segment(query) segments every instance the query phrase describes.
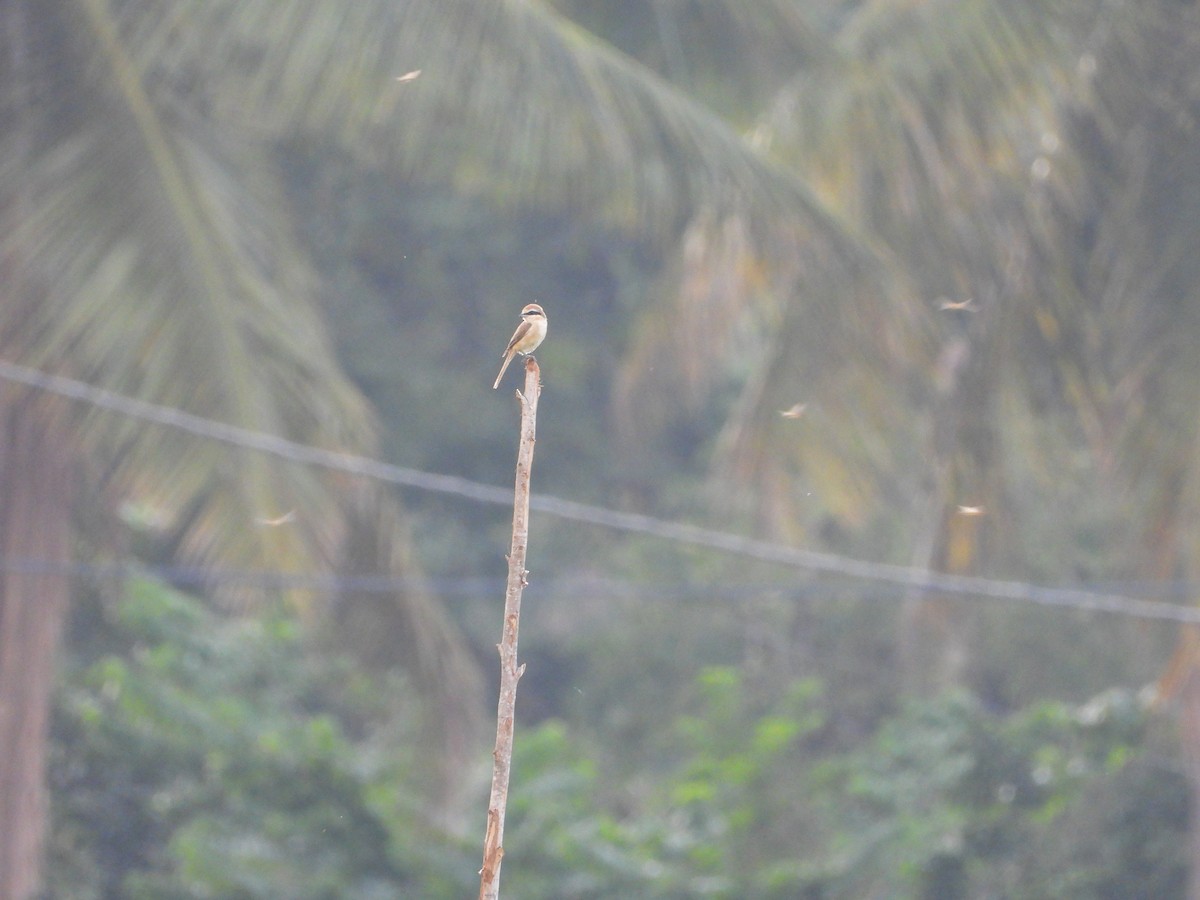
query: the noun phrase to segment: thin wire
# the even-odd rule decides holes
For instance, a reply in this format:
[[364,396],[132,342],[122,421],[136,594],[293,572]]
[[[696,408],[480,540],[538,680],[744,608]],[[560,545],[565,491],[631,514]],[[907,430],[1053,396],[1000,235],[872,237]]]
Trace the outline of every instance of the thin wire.
[[[181,587],[204,588],[215,584],[234,585],[267,591],[314,590],[337,595],[352,593],[392,594],[414,589],[426,589],[443,596],[474,597],[494,595],[503,579],[482,577],[418,578],[368,574],[293,573],[275,570],[235,570],[219,568],[120,562],[66,562],[28,558],[0,558],[0,570],[29,575],[64,576],[97,580],[122,580],[142,573]],[[565,579],[548,583],[569,591],[572,597],[610,597],[614,594],[638,593],[688,600],[719,598],[742,600],[778,592],[796,600],[833,599],[846,596],[829,583],[809,582],[803,584],[771,582],[693,584],[685,582],[634,582],[610,579],[588,579],[582,582]],[[1126,602],[1146,604],[1153,614],[1147,615],[1133,607],[1116,610],[1069,602],[1050,605],[1102,612],[1119,612],[1132,617],[1200,624],[1200,609],[1134,598],[1120,598]],[[901,596],[908,596],[910,586],[893,584]],[[865,599],[894,600],[891,595],[873,594]],[[1098,595],[1084,591],[1085,596],[1094,597]]]
[[393,465],[369,458],[300,444],[282,438],[205,418],[176,409],[139,400],[75,380],[0,360],[0,378],[21,384],[144,421],[176,429],[203,438],[242,448],[254,450],[296,463],[318,466],[389,483],[436,492],[456,495],[481,502],[503,505],[511,504],[511,491],[453,476],[439,475]]
[[[651,536],[802,570],[906,587],[911,589],[1105,613],[1185,624],[1200,624],[1200,608],[1081,589],[1045,587],[1022,582],[940,573],[918,568],[865,561],[758,540],[703,527],[613,510],[545,495],[531,496],[531,509],[567,520]],[[136,399],[71,379],[0,360],[0,378],[144,421],[178,429],[199,437],[265,453],[296,463],[318,466],[389,483],[507,507],[511,502],[511,491],[454,476],[435,474],[391,464],[361,456],[317,448]]]

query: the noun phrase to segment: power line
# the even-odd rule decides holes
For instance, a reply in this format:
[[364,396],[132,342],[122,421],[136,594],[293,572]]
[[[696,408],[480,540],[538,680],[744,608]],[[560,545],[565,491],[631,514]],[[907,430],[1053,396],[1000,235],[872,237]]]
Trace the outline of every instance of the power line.
[[[151,564],[139,562],[64,562],[31,558],[0,557],[0,571],[95,580],[122,580],[142,574],[182,588],[203,589],[218,585],[269,591],[310,590],[336,595],[356,593],[391,594],[423,589],[442,596],[469,597],[494,596],[503,586],[501,577],[403,577],[371,574],[297,573],[278,570],[240,570],[215,567]],[[724,582],[697,584],[684,581],[638,582],[605,578],[576,579],[551,576],[549,581],[538,580],[551,591],[566,591],[574,598],[637,594],[686,600],[745,600],[776,593],[798,601],[827,600],[846,597],[846,593],[827,582]],[[1200,624],[1200,609],[1140,598],[1121,597],[1127,604],[1143,604],[1114,610],[1073,602],[1050,604],[1084,611],[1117,612],[1128,617]],[[891,584],[904,597],[912,589],[907,585]],[[874,593],[863,599],[892,600],[896,597]],[[1095,592],[1079,591],[1085,598],[1098,596]]]
[[268,434],[212,420],[176,409],[143,401],[75,380],[0,360],[0,378],[21,384],[137,419],[172,428],[206,439],[261,452],[292,462],[317,466],[394,484],[459,496],[476,501],[502,505],[511,505],[511,491],[453,476],[440,475],[393,465],[366,457],[313,447]]
[[[936,572],[894,564],[871,562],[759,540],[703,527],[613,510],[536,493],[531,498],[531,509],[564,519],[653,537],[807,571],[894,585],[922,592],[954,594],[1119,615],[1186,624],[1200,624],[1200,608],[1073,588],[1060,588]],[[366,457],[317,448],[136,399],[72,379],[0,360],[0,378],[148,422],[181,430],[201,438],[262,452],[288,461],[331,469],[388,483],[498,505],[510,505],[512,491],[454,476],[440,475],[386,463]]]

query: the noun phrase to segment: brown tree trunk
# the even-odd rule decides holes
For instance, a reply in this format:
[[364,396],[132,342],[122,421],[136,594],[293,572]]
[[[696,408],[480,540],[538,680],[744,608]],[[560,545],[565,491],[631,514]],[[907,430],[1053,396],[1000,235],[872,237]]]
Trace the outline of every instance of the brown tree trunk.
[[16,395],[14,391],[0,389],[0,899],[29,900],[39,891],[48,802],[44,775],[50,704],[55,678],[57,648],[68,603],[73,457],[66,435],[64,404],[40,396]]
[[1189,831],[1190,853],[1190,866],[1187,897],[1191,900],[1200,900],[1200,828],[1196,825],[1197,811],[1200,807],[1200,674],[1193,666],[1180,686],[1178,694],[1180,735],[1182,755],[1190,786],[1192,823]]

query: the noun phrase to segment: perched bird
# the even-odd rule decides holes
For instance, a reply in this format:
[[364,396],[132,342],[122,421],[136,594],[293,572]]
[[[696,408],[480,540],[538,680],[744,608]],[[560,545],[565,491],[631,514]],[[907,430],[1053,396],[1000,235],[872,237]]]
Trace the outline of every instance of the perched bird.
[[525,306],[521,312],[521,321],[503,353],[504,361],[492,389],[497,389],[511,361],[516,354],[528,355],[541,344],[547,334],[547,318],[544,311],[540,305],[532,303]]

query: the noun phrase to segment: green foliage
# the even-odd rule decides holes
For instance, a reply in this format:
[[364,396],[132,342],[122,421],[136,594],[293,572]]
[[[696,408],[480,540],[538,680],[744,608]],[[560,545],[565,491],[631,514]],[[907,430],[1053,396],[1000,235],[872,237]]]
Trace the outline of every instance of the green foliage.
[[313,653],[304,643],[298,621],[282,612],[255,619],[227,619],[214,614],[195,599],[148,581],[134,581],[115,611],[110,638],[123,652],[107,652],[73,675],[63,695],[55,726],[55,833],[51,885],[55,896],[156,898],[179,897],[390,898],[407,884],[464,886],[454,878],[470,873],[469,863],[447,867],[453,844],[430,826],[422,810],[421,769],[384,726],[395,721],[404,683],[394,678],[367,684],[368,676],[341,660]]
[[[767,707],[751,702],[739,671],[717,666],[700,674],[689,711],[661,725],[661,772],[639,772],[633,781],[617,788],[607,783],[595,758],[606,751],[571,741],[565,724],[551,721],[518,739],[506,839],[506,866],[502,881],[515,896],[534,898],[790,896],[798,881],[796,838],[803,833],[803,769],[796,766],[796,748],[823,723],[815,684],[797,683]],[[604,798],[616,795],[624,816],[603,811]]]
[[[1182,802],[1163,802],[1164,795],[1183,796],[1185,786],[1179,774],[1158,770],[1142,755],[1147,719],[1132,696],[1114,691],[1078,708],[1045,701],[1006,717],[990,713],[966,695],[951,695],[934,702],[913,703],[882,726],[868,745],[819,767],[836,830],[830,845],[825,896],[850,898],[873,895],[885,887],[900,896],[938,898],[993,896],[1042,897],[1165,897],[1181,895],[1185,869],[1183,849],[1186,820]],[[1091,849],[1094,843],[1111,844],[1116,852],[1100,856]],[[1088,813],[1105,807],[1114,811],[1096,818]]]
[[671,783],[668,799],[687,829],[674,837],[680,846],[689,846],[688,858],[699,872],[716,882],[762,897],[769,889],[794,885],[794,840],[803,834],[810,809],[806,811],[807,777],[795,764],[797,743],[821,727],[824,720],[818,689],[813,682],[798,682],[765,709],[757,710],[739,670],[728,667],[706,669],[699,677],[699,709],[678,719],[674,728],[683,762]]
[[798,682],[764,703],[733,667],[715,667],[700,673],[689,709],[661,726],[660,769],[641,772],[615,792],[595,759],[607,751],[571,740],[567,725],[553,721],[518,739],[504,881],[520,897],[789,898],[915,897],[1181,897],[1185,868],[1186,803],[1182,776],[1158,766],[1146,752],[1148,719],[1134,698],[1122,692],[1107,693],[1078,708],[1047,701],[1005,717],[986,710],[963,694],[907,706],[881,723],[872,738],[848,754],[828,745],[828,700],[813,682]]
[[[1172,897],[1181,893],[1187,813],[1181,776],[1156,766],[1147,750],[1156,740],[1142,708],[1126,693],[1112,691],[1079,708],[1047,702],[1001,717],[963,695],[902,707],[847,753],[830,718],[835,699],[810,679],[775,686],[751,684],[737,667],[704,668],[677,708],[664,708],[635,769],[614,774],[612,761],[622,753],[597,733],[558,718],[518,728],[505,834],[504,890],[520,898],[851,898],[885,893],[897,897]],[[252,619],[221,618],[197,600],[148,581],[134,581],[110,618],[88,618],[90,661],[70,673],[55,723],[51,893],[76,898],[454,898],[473,891],[479,835],[453,838],[432,823],[422,786],[429,769],[403,731],[413,717],[401,703],[405,683],[373,675],[305,643],[296,619],[279,612]]]

